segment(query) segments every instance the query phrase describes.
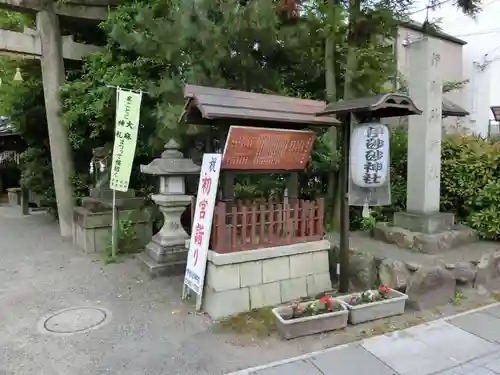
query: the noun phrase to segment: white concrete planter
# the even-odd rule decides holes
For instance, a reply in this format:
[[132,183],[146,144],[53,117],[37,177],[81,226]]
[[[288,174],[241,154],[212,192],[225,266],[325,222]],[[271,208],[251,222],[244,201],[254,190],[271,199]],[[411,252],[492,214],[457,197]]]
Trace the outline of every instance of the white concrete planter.
[[[285,339],[290,339],[303,336],[345,328],[347,325],[349,313],[345,305],[341,304],[342,310],[318,315],[292,319],[284,319],[284,317],[288,317],[292,315],[292,308],[287,306],[274,308],[272,311],[274,315],[277,328],[280,335]],[[303,302],[300,306],[304,307],[308,304]],[[335,302],[340,303],[340,300],[334,299]]]
[[352,306],[348,303],[353,295],[340,296],[336,298],[346,305],[349,311],[349,323],[356,324],[402,314],[404,313],[406,301],[409,297],[407,295],[392,289],[390,289],[390,298],[375,302]]

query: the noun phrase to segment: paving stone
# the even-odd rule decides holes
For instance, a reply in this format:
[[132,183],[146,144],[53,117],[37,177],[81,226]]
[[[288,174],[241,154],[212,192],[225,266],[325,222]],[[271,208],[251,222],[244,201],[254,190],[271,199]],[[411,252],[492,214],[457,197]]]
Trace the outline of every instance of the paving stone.
[[476,336],[492,342],[500,343],[500,320],[487,313],[479,312],[460,316],[449,320],[448,322]]
[[462,374],[465,375],[496,375],[500,374],[496,371],[493,371],[487,367],[480,367],[469,372]]
[[441,372],[435,374],[438,375],[461,375],[463,374],[456,369],[458,368],[453,368],[451,369],[445,370]]
[[[381,361],[375,357],[358,344],[353,344],[344,348],[327,352],[311,357],[310,361],[320,370],[323,375],[336,375],[340,374],[349,375],[373,374],[380,375],[397,375],[397,373]],[[305,372],[301,375],[310,375]]]
[[451,325],[443,321],[437,321],[390,334],[369,339],[363,343],[363,347],[402,375],[426,375],[449,369],[483,355],[489,354],[498,348],[495,344],[490,343]]
[[496,373],[500,373],[500,358],[497,358],[487,363],[487,364],[484,366],[490,370],[494,371]]
[[323,375],[313,364],[306,360],[299,360],[293,362],[284,364],[282,365],[276,366],[250,373],[249,375],[312,375]]
[[473,369],[469,370],[464,370],[460,367],[456,368],[454,368],[446,371],[437,373],[436,375],[498,375],[498,374],[485,367],[477,367]]
[[498,350],[494,352],[484,356],[479,357],[459,366],[458,369],[464,373],[466,373],[481,367],[483,367],[488,363],[500,358],[500,350],[499,352]]
[[500,306],[493,306],[495,307],[488,308],[482,311],[483,312],[488,314],[496,318],[500,319]]

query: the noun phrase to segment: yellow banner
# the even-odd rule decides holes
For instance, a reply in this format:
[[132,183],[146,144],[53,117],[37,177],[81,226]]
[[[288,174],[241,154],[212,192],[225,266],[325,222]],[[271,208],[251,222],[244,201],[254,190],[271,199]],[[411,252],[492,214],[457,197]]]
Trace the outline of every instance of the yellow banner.
[[142,93],[133,92],[117,88],[116,120],[115,125],[115,137],[113,153],[112,166],[110,178],[110,188],[114,190],[126,192],[128,189],[132,166],[135,154],[140,116],[140,109],[142,97]]

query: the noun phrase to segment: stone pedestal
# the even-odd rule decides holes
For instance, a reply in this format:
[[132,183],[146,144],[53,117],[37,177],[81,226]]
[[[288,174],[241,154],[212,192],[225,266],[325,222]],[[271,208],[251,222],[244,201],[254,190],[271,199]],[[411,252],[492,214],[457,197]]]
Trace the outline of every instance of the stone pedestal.
[[152,195],[152,199],[158,206],[164,217],[164,223],[159,232],[154,235],[151,241],[146,247],[146,252],[139,255],[141,263],[152,277],[167,275],[179,275],[184,273],[187,261],[187,251],[185,244],[189,237],[181,225],[181,216],[192,201],[192,197],[185,194],[185,184],[184,175],[198,174],[201,168],[185,157],[179,151],[179,144],[172,139],[165,145],[165,149],[160,158],[155,159],[148,165],[141,165],[141,172],[158,176],[160,180],[159,194]]
[[[96,253],[101,252],[111,246],[112,214],[112,189],[91,189],[90,196],[82,198],[82,206],[74,208],[73,223],[73,242],[87,253]],[[117,192],[116,206],[118,210],[118,220],[122,219],[126,219],[132,222],[136,237],[134,247],[141,249],[149,242],[152,236],[152,228],[151,213],[144,208],[145,202],[144,198],[135,197],[135,191],[130,189],[126,192]]]
[[[96,212],[93,212],[84,207],[76,207],[74,210],[73,223],[73,242],[87,253],[97,253],[102,252],[111,246],[112,214],[112,210]],[[152,236],[152,225],[150,213],[145,210],[134,209],[130,210],[119,210],[119,218],[125,218],[132,222],[136,237],[134,246],[138,249],[143,248],[150,240]]]
[[21,201],[21,189],[19,188],[9,188],[7,189],[8,195],[8,201],[10,206],[15,206],[20,205]]
[[398,212],[394,214],[393,223],[394,221],[394,226],[405,228],[413,232],[420,232],[428,234],[434,234],[451,230],[453,229],[455,224],[454,219],[454,214],[450,213],[435,212],[429,214],[425,214],[406,212]]
[[145,254],[140,254],[139,258],[141,259],[151,276],[174,275],[179,275],[184,273],[187,260],[187,251],[185,244],[189,237],[183,228],[180,222],[181,215],[192,201],[192,197],[187,195],[166,195],[158,194],[151,197],[158,206],[164,217],[164,225],[158,233],[154,235],[151,241],[147,244]]
[[313,297],[331,290],[331,282],[329,270],[329,250],[331,246],[329,240],[321,240],[312,242],[222,254],[212,251],[208,252],[206,279],[203,297],[203,309],[213,319],[219,319],[228,316],[268,306],[273,306],[306,297]]

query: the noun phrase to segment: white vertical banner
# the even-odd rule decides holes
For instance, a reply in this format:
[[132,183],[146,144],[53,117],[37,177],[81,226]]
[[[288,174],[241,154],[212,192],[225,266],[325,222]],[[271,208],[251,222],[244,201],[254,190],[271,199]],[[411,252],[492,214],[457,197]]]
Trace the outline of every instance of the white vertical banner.
[[209,244],[219,179],[220,170],[222,158],[222,154],[204,154],[201,170],[198,190],[194,217],[193,222],[184,283],[184,285],[193,291],[201,298],[203,290]]
[[128,190],[133,161],[135,154],[140,116],[140,111],[142,96],[142,92],[135,92],[117,88],[115,135],[110,182],[110,188],[114,190],[126,192]]

